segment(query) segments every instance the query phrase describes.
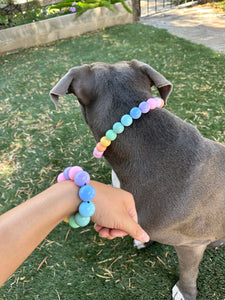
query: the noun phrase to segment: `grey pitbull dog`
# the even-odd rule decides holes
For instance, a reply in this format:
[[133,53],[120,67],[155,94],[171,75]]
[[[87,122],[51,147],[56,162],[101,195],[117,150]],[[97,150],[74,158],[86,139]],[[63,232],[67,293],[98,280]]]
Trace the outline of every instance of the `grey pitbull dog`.
[[[171,293],[174,300],[191,300],[196,299],[197,290],[196,285],[199,264],[207,246],[218,246],[225,243],[225,220],[224,216],[225,202],[225,146],[203,137],[195,127],[187,123],[163,108],[157,108],[143,115],[121,134],[117,138],[105,151],[104,156],[115,172],[122,188],[132,193],[135,199],[139,223],[149,234],[154,241],[174,246],[178,255],[180,276]],[[146,64],[133,59],[131,62],[122,62],[110,65],[105,63],[95,63],[72,68],[57,84],[50,92],[51,98],[58,106],[58,96],[70,93],[75,94],[79,100],[84,118],[97,141],[103,136],[107,130],[133,107],[152,97],[151,86],[156,86],[162,99],[166,101],[172,89],[172,84],[162,75]]]

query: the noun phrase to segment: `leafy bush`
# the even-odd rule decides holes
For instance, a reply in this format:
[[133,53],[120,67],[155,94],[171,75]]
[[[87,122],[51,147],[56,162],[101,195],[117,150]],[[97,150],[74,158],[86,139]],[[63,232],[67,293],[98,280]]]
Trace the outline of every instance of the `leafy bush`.
[[71,12],[76,12],[76,15],[79,16],[89,9],[93,9],[97,7],[102,7],[102,6],[106,7],[111,10],[113,10],[113,4],[120,2],[122,3],[124,7],[129,13],[133,13],[125,3],[125,1],[123,0],[111,0],[113,1],[107,0],[85,0],[77,2],[75,2],[72,0],[65,0],[55,5],[51,6],[52,9],[65,9]]
[[224,12],[225,10],[225,0],[221,1],[221,0],[217,1],[216,1],[213,3],[215,8],[222,9]]
[[75,2],[72,0],[65,0],[55,5],[45,7],[41,7],[38,0],[34,0],[36,1],[29,2],[27,6],[26,10],[22,10],[12,14],[8,13],[3,15],[0,10],[0,29],[21,25],[38,21],[43,20],[65,14],[72,13],[76,12],[76,16],[79,16],[89,9],[93,9],[97,7],[101,7],[104,6],[113,11],[114,9],[113,4],[120,2],[122,3],[124,7],[129,13],[133,13],[127,5],[126,5],[124,0],[86,0]]

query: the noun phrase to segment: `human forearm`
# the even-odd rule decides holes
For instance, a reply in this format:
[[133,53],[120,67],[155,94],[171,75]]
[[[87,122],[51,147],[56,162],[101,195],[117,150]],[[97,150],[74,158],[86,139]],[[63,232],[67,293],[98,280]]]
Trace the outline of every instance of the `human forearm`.
[[[11,210],[0,216],[0,287],[8,278],[22,263],[48,234],[63,220],[77,211],[81,201],[78,194],[79,188],[73,181],[69,180],[56,184],[34,197]],[[95,181],[89,181],[96,191],[96,195],[92,202],[95,204],[95,213],[91,218],[94,223],[96,223],[95,228],[99,233],[100,236],[111,239],[129,234],[136,239],[145,242],[149,241],[149,237],[137,223],[137,214],[133,197],[130,193]]]
[[40,243],[64,218],[78,210],[80,202],[78,195],[79,188],[71,181],[66,181],[54,185],[36,196],[28,200],[20,205],[0,216],[0,287],[7,279],[22,263]]

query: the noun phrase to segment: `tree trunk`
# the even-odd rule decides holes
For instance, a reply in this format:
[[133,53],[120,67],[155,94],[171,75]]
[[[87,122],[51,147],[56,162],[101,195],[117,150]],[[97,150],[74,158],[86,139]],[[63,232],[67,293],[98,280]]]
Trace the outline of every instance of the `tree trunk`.
[[132,8],[134,13],[133,18],[134,22],[136,22],[140,21],[140,16],[141,12],[140,5],[140,0],[132,0]]

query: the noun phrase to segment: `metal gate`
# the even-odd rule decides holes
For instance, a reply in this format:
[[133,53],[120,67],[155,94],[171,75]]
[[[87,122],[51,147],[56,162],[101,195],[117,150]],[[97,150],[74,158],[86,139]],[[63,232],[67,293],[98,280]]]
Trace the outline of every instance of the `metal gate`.
[[141,11],[141,17],[153,14],[158,13],[180,6],[187,6],[192,5],[199,1],[189,0],[146,0],[142,0],[140,1]]

